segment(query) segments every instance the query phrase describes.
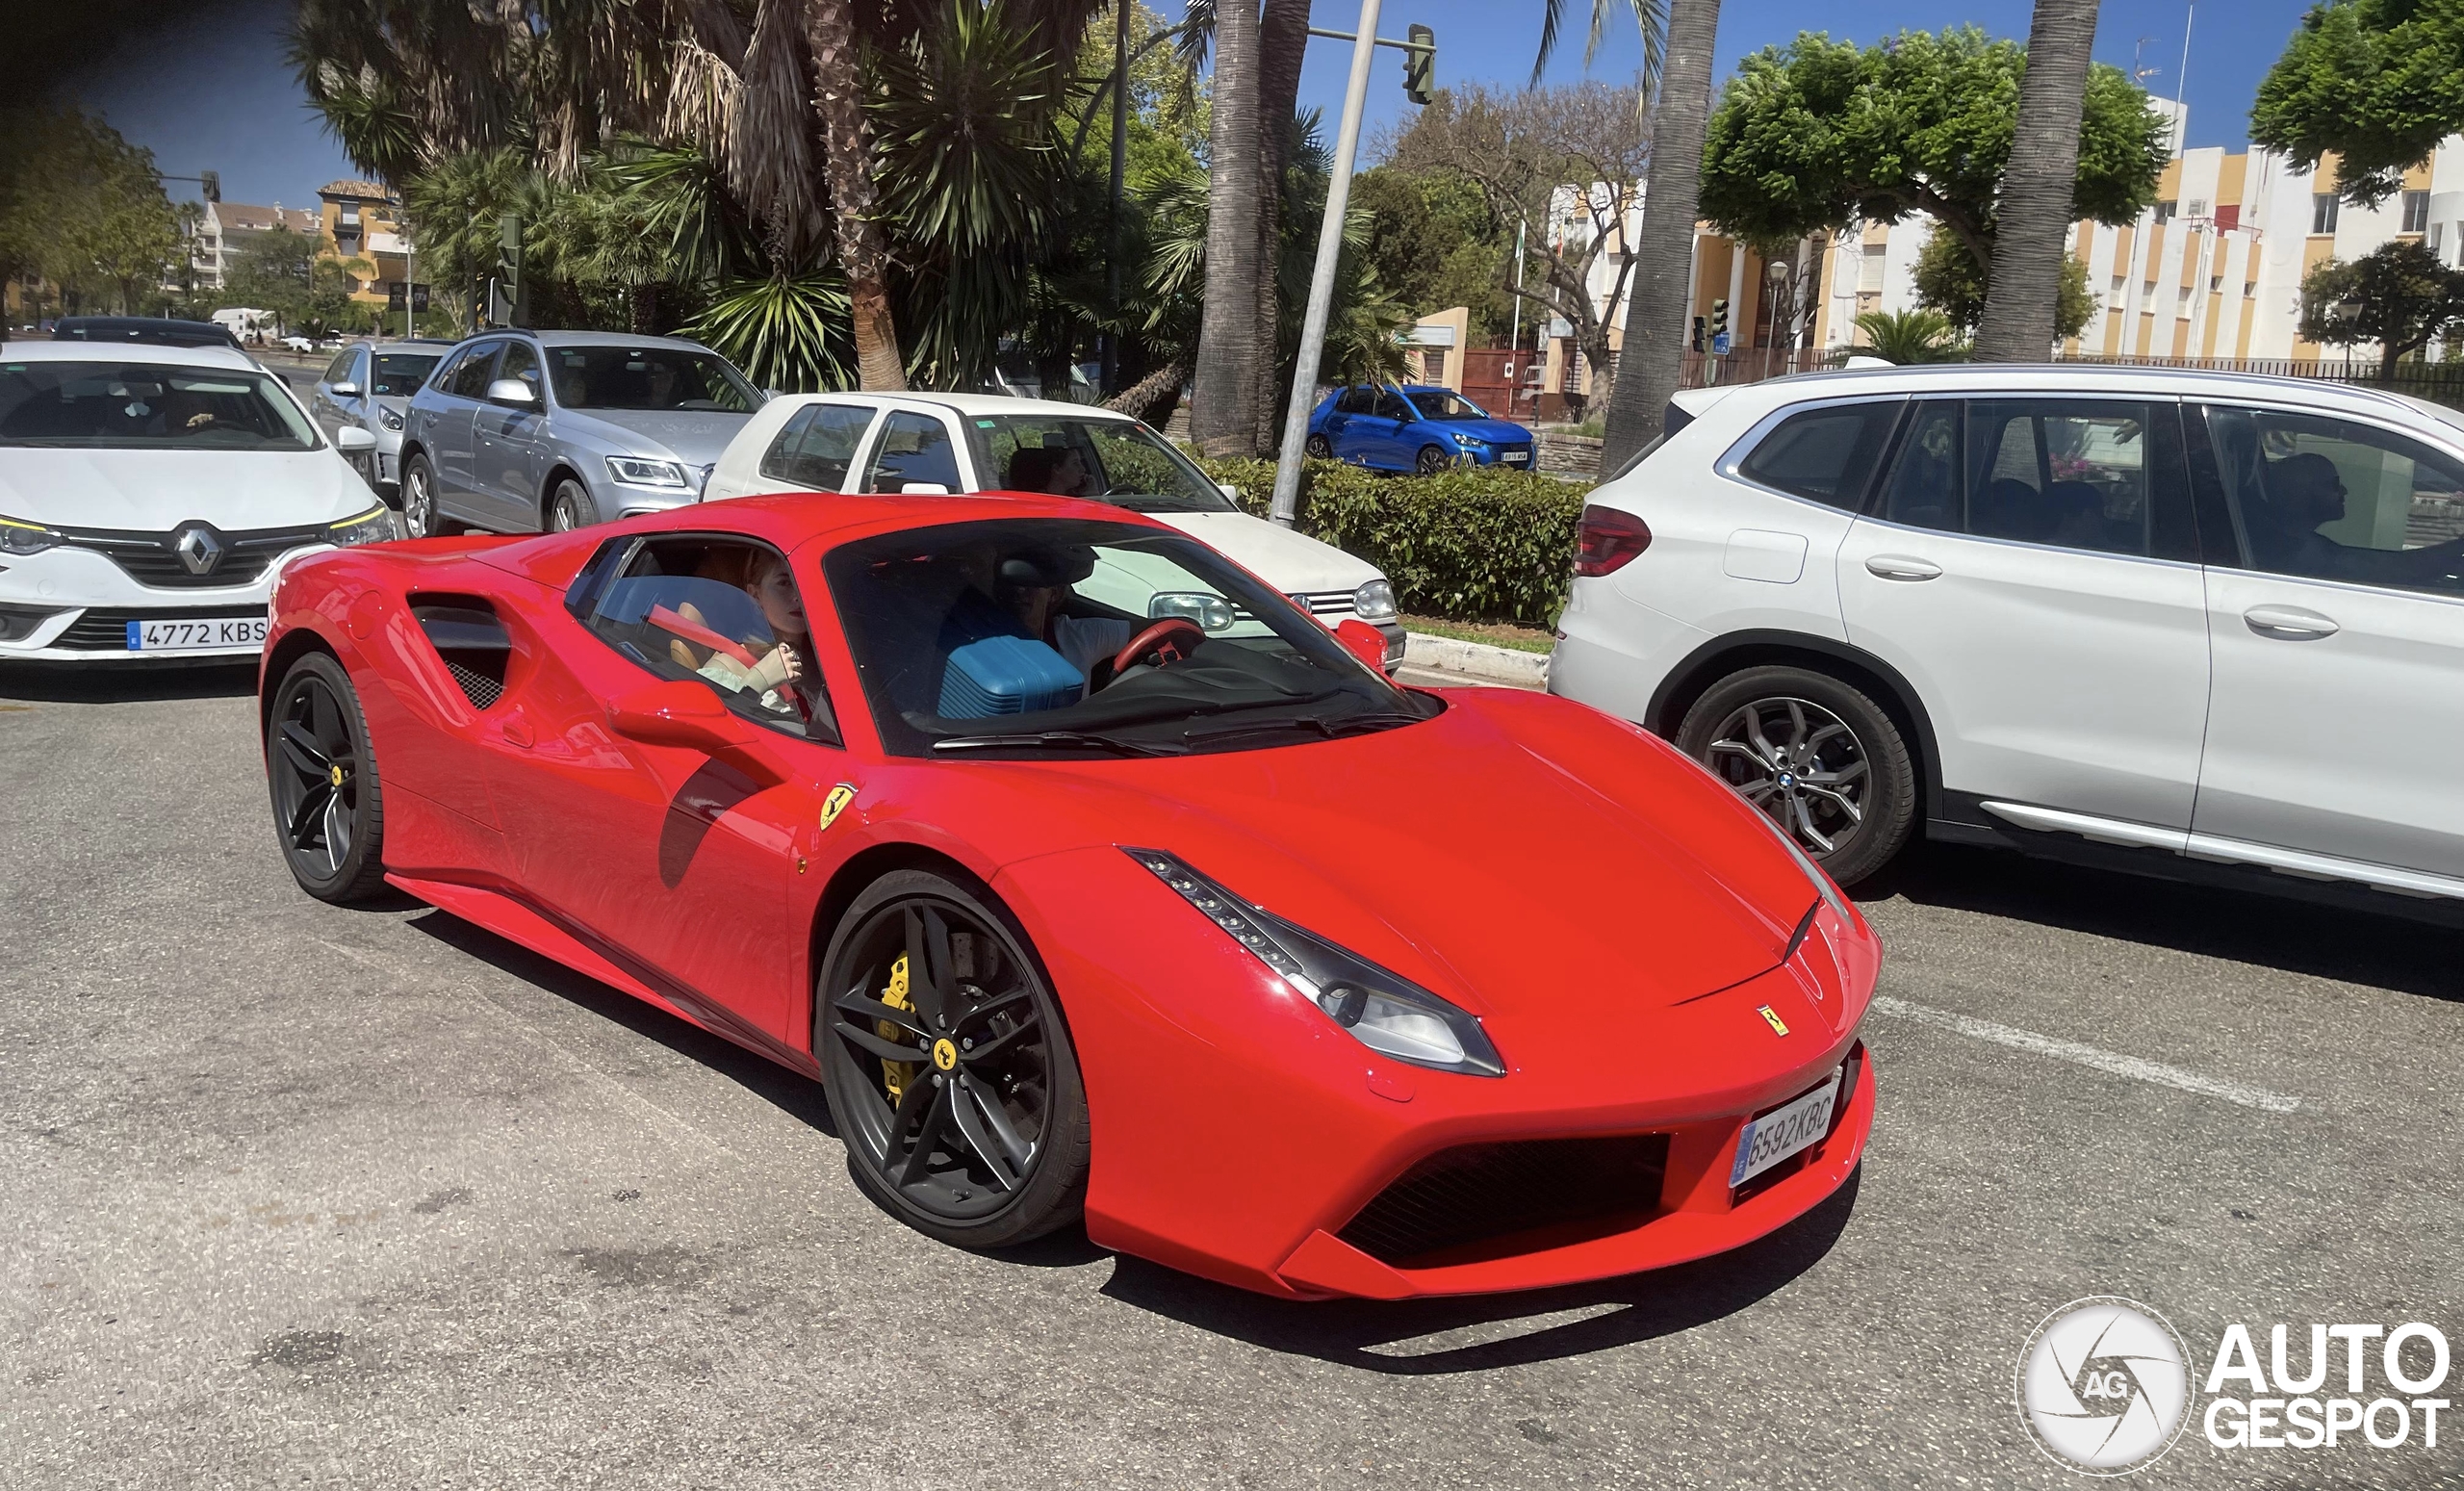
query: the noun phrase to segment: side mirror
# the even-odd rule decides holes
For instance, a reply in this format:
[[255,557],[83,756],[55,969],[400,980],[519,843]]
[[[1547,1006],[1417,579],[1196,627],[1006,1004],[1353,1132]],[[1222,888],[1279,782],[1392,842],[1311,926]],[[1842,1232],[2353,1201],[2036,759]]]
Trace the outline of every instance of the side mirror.
[[951,495],[951,490],[946,484],[935,482],[906,482],[900,488],[901,495],[926,495],[942,496]]
[[750,742],[754,728],[730,713],[707,686],[679,680],[649,684],[611,701],[607,710],[611,728],[620,735],[646,744],[719,754]]
[[1387,674],[1385,659],[1387,642],[1384,634],[1372,625],[1356,618],[1343,620],[1335,629],[1335,637],[1347,650],[1382,677]]
[[332,384],[329,390],[330,396],[339,398],[348,398],[360,397],[361,390],[356,383],[346,381]]
[[489,383],[486,395],[488,401],[527,407],[535,406],[538,400],[536,392],[523,380],[511,378],[498,378]]
[[1218,482],[1217,487],[1223,496],[1237,503],[1242,501],[1243,493],[1239,487],[1231,483]]
[[365,453],[375,449],[376,439],[372,432],[358,424],[344,425],[334,436],[334,443],[338,450],[347,455]]

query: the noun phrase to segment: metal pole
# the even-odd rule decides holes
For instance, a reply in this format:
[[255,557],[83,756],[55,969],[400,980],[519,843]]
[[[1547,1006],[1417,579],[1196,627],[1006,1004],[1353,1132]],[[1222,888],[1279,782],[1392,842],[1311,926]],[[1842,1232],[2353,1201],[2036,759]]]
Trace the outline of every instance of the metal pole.
[[1512,309],[1512,326],[1509,343],[1507,414],[1511,419],[1521,383],[1512,370],[1520,355],[1520,321],[1524,277],[1525,247],[1527,219],[1519,218],[1515,253],[1514,296]]
[[2177,70],[2174,123],[2175,144],[2173,155],[2177,158],[2183,155],[2186,148],[2186,125],[2185,101],[2188,59],[2194,11],[2194,4],[2186,5],[2185,32],[2180,66]]
[[1275,524],[1289,527],[1296,523],[1300,468],[1342,245],[1349,188],[1374,48],[1380,0],[1363,0],[1345,103],[1334,151],[1310,295],[1301,334],[1282,445],[1278,457],[1270,516]]

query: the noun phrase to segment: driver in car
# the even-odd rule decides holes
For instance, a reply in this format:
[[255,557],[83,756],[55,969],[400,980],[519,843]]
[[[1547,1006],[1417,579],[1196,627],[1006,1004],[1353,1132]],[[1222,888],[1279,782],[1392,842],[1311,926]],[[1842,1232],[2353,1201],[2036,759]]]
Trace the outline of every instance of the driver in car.
[[1073,585],[1093,573],[1093,550],[1081,545],[1061,550],[1021,552],[1003,558],[997,567],[996,598],[1028,634],[1054,648],[1083,675],[1091,676],[1097,662],[1113,656],[1136,635],[1136,624],[1125,620],[1071,616],[1065,609],[1074,596]]

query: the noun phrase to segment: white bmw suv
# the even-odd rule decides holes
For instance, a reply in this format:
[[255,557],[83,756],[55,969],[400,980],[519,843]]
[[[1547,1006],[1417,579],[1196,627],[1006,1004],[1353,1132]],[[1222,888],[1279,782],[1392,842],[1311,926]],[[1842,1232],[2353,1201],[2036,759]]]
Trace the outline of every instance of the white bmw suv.
[[2464,901],[2464,784],[2435,753],[2464,735],[2464,415],[2405,397],[2315,381],[2101,366],[1961,366],[1826,373],[1678,396],[1664,439],[1592,496],[1549,686],[1661,733],[1773,814],[1843,883],[1880,869],[1920,825],[1934,837],[2074,857],[2090,852],[2179,879],[2269,870],[2333,898],[2397,909],[2379,893]]
[[365,454],[374,442],[366,430],[346,426],[329,443],[286,386],[236,349],[80,342],[0,344],[0,662],[15,659],[84,662],[254,656],[266,639],[269,599],[282,564],[309,550],[393,538],[394,519],[341,452]]

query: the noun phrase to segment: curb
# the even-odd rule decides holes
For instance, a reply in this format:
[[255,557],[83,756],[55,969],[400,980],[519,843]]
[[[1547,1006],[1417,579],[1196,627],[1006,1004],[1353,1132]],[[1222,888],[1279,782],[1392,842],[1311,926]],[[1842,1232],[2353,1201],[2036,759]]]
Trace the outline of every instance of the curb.
[[1550,656],[1417,632],[1407,632],[1403,665],[1426,670],[1460,674],[1479,681],[1537,689],[1547,687]]

